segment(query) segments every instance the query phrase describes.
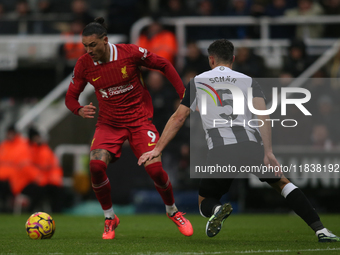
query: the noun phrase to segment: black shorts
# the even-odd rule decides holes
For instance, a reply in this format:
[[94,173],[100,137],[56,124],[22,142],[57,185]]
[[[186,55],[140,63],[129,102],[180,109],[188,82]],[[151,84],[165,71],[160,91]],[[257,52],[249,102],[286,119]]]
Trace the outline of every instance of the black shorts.
[[[208,152],[207,162],[207,166],[211,165],[228,166],[235,166],[237,170],[245,166],[264,166],[264,150],[262,145],[258,143],[254,142],[243,142],[241,143],[221,146],[214,148]],[[203,197],[213,197],[219,200],[224,194],[228,192],[233,180],[237,177],[238,173],[227,173],[227,178],[209,179],[201,179],[199,187],[199,195]],[[261,172],[257,173],[252,173],[258,177],[259,177],[260,181],[270,183],[274,183],[280,180],[280,177],[276,177],[274,172],[271,172],[264,175]]]

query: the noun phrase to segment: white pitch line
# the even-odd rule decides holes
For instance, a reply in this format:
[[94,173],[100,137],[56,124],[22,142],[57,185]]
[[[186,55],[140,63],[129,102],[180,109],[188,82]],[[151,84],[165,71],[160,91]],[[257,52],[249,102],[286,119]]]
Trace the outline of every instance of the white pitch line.
[[137,253],[137,255],[188,255],[207,255],[212,254],[210,255],[219,254],[246,254],[267,253],[277,253],[298,252],[309,252],[330,251],[340,251],[340,248],[328,248],[330,247],[323,249],[307,249],[287,250],[255,250],[235,251],[231,251],[211,252],[173,252],[175,253],[169,252],[158,252],[152,253],[154,252],[141,253]]
[[[310,252],[331,251],[340,251],[340,248],[332,248],[326,247],[328,248],[320,249],[307,249],[285,250],[255,250],[235,251],[231,251],[209,252],[154,252],[138,253],[135,254],[139,255],[207,255],[228,254],[247,254],[268,253],[277,253],[298,252]],[[116,252],[104,253],[98,252],[96,253],[85,253],[88,255],[112,254],[124,254],[124,252],[122,253]],[[65,254],[63,253],[47,253],[52,255],[59,254]],[[7,253],[10,254],[16,254],[14,253]],[[42,253],[37,253],[40,254]]]

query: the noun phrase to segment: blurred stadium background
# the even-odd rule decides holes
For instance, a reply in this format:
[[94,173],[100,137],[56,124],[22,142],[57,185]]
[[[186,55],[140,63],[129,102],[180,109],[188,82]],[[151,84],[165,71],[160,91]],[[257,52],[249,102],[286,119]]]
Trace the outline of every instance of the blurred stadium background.
[[[36,125],[59,159],[63,170],[63,213],[102,214],[99,204],[96,200],[90,185],[88,162],[89,147],[95,128],[95,120],[83,120],[67,110],[64,104],[64,98],[76,60],[83,52],[80,36],[82,28],[98,16],[103,16],[108,25],[110,43],[149,43],[150,38],[158,38],[151,47],[160,54],[165,50],[166,57],[174,64],[185,84],[198,73],[209,69],[206,48],[214,39],[226,38],[232,41],[236,47],[234,69],[256,78],[276,78],[277,84],[263,85],[267,97],[271,99],[271,86],[281,87],[288,86],[304,87],[311,91],[312,98],[306,107],[312,112],[312,116],[304,116],[294,108],[289,109],[286,118],[298,119],[298,126],[290,129],[278,125],[273,128],[273,139],[274,151],[280,160],[302,164],[340,164],[340,118],[339,112],[340,84],[338,80],[340,73],[340,28],[340,0],[186,0],[72,0],[0,0],[0,140],[4,141],[7,127],[14,123],[19,132],[26,136],[29,127]],[[137,166],[137,160],[126,143],[120,160],[107,168],[111,182],[113,202],[117,213],[154,212],[164,212],[164,207],[149,178],[142,168]],[[184,211],[198,213],[197,200],[197,180],[189,178],[189,120],[163,154],[164,169],[169,173],[175,190],[176,204]],[[237,180],[226,200],[232,201],[236,212],[246,213],[251,212],[288,212],[284,199],[266,186],[252,178]],[[339,173],[326,173],[316,178],[294,177],[293,182],[302,189],[319,212],[339,213],[340,184]],[[175,92],[165,79],[157,72],[145,69],[144,77],[153,99],[154,109],[154,122],[160,133],[166,122],[178,105]],[[1,206],[5,212],[25,213],[25,203],[10,197]],[[93,101],[97,105],[93,89],[89,84],[80,99],[82,103]],[[48,210],[48,203],[44,203],[44,210]],[[279,113],[271,118],[280,118]]]

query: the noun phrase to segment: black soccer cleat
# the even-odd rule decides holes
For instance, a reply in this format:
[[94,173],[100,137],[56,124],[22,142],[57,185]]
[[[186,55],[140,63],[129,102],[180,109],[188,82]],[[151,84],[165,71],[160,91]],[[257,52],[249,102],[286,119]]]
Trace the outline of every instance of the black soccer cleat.
[[225,220],[231,213],[233,209],[229,203],[225,203],[227,204],[222,205],[216,213],[211,216],[206,225],[206,235],[209,237],[213,237],[217,235],[220,231]]
[[317,231],[316,233],[319,242],[340,242],[340,238],[332,233],[328,229],[324,228],[324,229]]

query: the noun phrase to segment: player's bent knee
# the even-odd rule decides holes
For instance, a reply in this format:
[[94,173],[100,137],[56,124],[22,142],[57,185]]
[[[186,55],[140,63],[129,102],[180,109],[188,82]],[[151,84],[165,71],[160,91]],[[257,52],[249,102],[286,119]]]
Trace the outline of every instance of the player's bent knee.
[[107,166],[111,161],[113,156],[112,156],[110,152],[104,149],[95,149],[90,152],[90,160],[92,161],[99,160],[105,162]]
[[273,183],[269,183],[277,192],[281,193],[281,192],[286,185],[290,183],[290,181],[286,178],[284,177],[282,178],[278,181]]
[[90,171],[92,175],[102,175],[103,173],[105,174],[107,166],[105,162],[100,160],[90,160]]
[[284,177],[282,178],[276,183],[278,187],[282,190],[284,186],[288,184],[289,183],[291,182],[286,178]]
[[280,182],[285,185],[291,182],[286,178],[284,177],[282,178],[281,178]]

